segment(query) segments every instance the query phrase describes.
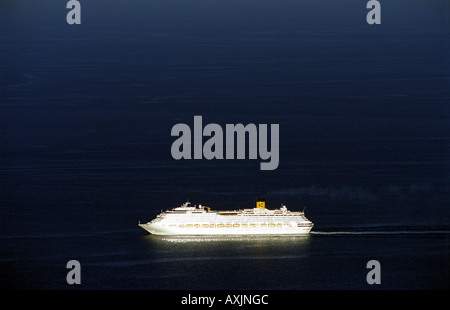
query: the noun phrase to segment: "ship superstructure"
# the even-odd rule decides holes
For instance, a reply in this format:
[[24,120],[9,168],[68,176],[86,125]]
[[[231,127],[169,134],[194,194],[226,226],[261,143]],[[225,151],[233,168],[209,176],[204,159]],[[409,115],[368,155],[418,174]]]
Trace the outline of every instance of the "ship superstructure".
[[290,235],[307,234],[313,228],[313,223],[306,218],[303,212],[297,212],[289,211],[285,205],[278,209],[270,210],[265,208],[265,201],[262,199],[258,199],[255,208],[230,211],[214,211],[209,207],[200,205],[196,206],[187,202],[176,208],[162,212],[156,218],[149,222],[144,224],[139,223],[139,226],[152,234],[159,235]]

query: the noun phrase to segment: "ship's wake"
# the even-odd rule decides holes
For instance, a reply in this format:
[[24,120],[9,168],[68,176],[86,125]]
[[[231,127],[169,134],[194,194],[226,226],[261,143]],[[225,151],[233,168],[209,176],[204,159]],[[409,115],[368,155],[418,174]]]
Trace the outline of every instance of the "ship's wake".
[[338,235],[336,236],[343,235],[450,235],[450,230],[399,230],[397,231],[311,231],[310,234],[315,235]]

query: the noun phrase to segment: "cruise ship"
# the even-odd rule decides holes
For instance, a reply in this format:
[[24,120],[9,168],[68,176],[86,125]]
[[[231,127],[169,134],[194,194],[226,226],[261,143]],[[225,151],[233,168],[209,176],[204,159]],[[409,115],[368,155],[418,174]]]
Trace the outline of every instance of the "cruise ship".
[[186,202],[180,206],[161,213],[153,220],[144,224],[137,224],[151,234],[160,235],[297,235],[308,234],[313,227],[313,223],[306,218],[303,212],[297,212],[289,211],[284,204],[281,208],[272,210],[266,209],[264,199],[258,199],[254,208],[231,211],[214,211],[209,207],[200,205],[196,206]]

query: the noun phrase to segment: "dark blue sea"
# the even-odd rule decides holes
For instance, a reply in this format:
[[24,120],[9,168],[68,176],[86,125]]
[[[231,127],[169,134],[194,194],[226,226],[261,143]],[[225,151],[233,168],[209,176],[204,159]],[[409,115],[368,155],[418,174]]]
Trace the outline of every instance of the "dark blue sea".
[[[131,290],[355,290],[447,290],[449,286],[450,214],[450,13],[449,0],[381,0],[381,24],[368,25],[366,0],[238,0],[217,1],[197,0],[81,0],[81,24],[68,25],[66,1],[2,0],[0,8],[0,288],[76,290],[108,289]],[[278,208],[283,203],[292,211],[303,211],[315,225],[310,235],[302,237],[170,237],[150,235],[136,225],[188,200],[220,211],[253,207],[258,197],[265,197],[267,208]],[[275,170],[260,170],[260,159],[175,160],[171,154],[171,128],[179,122],[193,127],[194,115],[202,115],[204,124],[279,124],[279,167]],[[68,285],[66,263],[76,259],[81,264],[81,284]],[[379,261],[381,284],[367,284],[368,261]]]

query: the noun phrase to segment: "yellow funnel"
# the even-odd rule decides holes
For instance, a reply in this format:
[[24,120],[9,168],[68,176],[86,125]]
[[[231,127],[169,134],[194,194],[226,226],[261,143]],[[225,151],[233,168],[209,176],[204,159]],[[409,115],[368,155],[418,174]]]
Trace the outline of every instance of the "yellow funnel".
[[259,209],[265,209],[265,199],[257,199],[256,203],[256,207]]

